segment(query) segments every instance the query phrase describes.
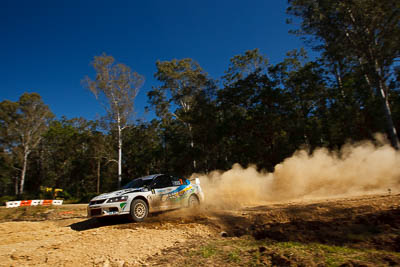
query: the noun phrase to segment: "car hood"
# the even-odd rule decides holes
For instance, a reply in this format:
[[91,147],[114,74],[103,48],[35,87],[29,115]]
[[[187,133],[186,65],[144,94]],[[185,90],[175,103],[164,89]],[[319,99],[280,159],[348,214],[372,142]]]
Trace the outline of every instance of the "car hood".
[[138,192],[145,192],[149,191],[148,189],[144,187],[139,187],[141,188],[131,188],[119,190],[107,193],[102,194],[92,199],[93,200],[107,199],[110,198],[115,197],[122,196],[126,194]]

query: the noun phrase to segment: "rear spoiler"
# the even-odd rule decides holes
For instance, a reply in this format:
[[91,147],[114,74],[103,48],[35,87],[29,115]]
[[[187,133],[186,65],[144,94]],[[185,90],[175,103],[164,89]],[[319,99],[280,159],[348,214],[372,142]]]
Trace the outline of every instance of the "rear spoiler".
[[195,181],[194,182],[195,184],[200,185],[200,179],[198,178],[193,178],[195,179],[190,179],[191,182]]

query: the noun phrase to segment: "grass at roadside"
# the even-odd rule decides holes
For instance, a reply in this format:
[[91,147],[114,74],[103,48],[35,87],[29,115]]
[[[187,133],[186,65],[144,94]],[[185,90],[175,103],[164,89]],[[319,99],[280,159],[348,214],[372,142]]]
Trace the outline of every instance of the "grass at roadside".
[[12,208],[0,208],[0,222],[11,221],[40,221],[48,219],[54,219],[76,217],[81,217],[86,215],[86,206],[82,205],[63,205],[59,206],[32,206]]
[[312,243],[285,242],[265,241],[258,241],[248,236],[240,238],[214,239],[193,248],[183,256],[185,265],[206,265],[211,262],[214,266],[291,266],[314,266],[318,265],[325,266],[339,266],[346,263],[350,266],[361,264],[367,264],[379,266],[383,266],[396,265],[400,264],[400,253],[383,251],[350,248],[342,246],[333,246],[324,244]]

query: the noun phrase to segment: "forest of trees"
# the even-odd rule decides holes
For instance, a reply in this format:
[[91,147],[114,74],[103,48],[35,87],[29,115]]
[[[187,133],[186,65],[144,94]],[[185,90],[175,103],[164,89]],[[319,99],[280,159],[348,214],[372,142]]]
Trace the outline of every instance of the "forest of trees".
[[400,148],[396,129],[400,129],[400,12],[400,1],[347,0],[341,1],[289,0],[288,15],[297,29],[295,31],[318,56],[310,59],[305,49],[301,48],[289,51],[282,62],[273,65],[257,48],[232,57],[223,77],[213,78],[192,58],[157,61],[155,77],[160,83],[147,93],[149,108],[157,115],[152,121],[132,120],[134,100],[144,78],[124,64],[115,62],[114,57],[104,54],[94,58],[92,63],[97,75],[93,78],[85,78],[83,84],[93,92],[106,108],[106,117],[95,121],[78,118],[55,118],[50,109],[37,93],[25,93],[15,102],[7,100],[0,102],[0,196],[16,195],[20,198],[36,198],[42,194],[41,187],[63,188],[65,199],[71,198],[77,201],[87,201],[93,194],[114,190],[133,178],[153,173],[170,173],[187,176],[195,172],[204,173],[214,170],[228,170],[235,162],[245,166],[252,164],[272,172],[273,167],[301,147],[312,149],[323,146],[334,150],[349,141],[371,139],[376,132],[386,133],[393,147]]

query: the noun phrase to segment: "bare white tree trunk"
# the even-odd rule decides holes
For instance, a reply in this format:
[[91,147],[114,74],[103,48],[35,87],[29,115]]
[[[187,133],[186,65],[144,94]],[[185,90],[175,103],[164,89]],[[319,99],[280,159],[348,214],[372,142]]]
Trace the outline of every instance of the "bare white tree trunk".
[[[386,124],[387,124],[387,129],[392,146],[397,150],[399,150],[400,146],[399,145],[399,141],[396,128],[395,127],[392,118],[390,106],[387,94],[388,91],[387,88],[385,81],[382,80],[380,71],[379,70],[379,66],[377,60],[375,60],[375,76],[379,77],[379,81],[372,83],[372,79],[367,75],[369,74],[364,74],[367,83],[370,87],[373,92],[374,88],[374,83],[378,88],[375,89],[379,92],[379,95],[381,98],[383,105],[384,112]],[[360,58],[359,61],[362,67],[362,61]]]
[[122,187],[121,186],[122,176],[122,129],[120,123],[120,117],[118,113],[118,115],[118,152],[118,188]]
[[[191,145],[192,151],[194,151],[194,142],[193,138],[192,127],[190,123],[188,123],[189,132],[191,140],[190,147]],[[192,163],[193,165],[193,169],[195,172],[197,165],[196,160],[194,158]]]
[[393,122],[392,118],[391,111],[387,95],[386,96],[385,89],[386,85],[381,81],[379,85],[380,89],[379,87],[380,94],[384,103],[384,105],[383,105],[385,117],[387,124],[389,135],[392,145],[396,150],[399,150],[399,141],[396,129]]
[[[194,170],[196,170],[197,164],[195,159],[193,159],[193,166]],[[194,144],[193,137],[191,141],[191,147],[193,151],[194,148]]]
[[[368,72],[363,66],[365,61],[367,61],[365,56],[358,56],[358,60],[362,69],[364,72],[364,76],[367,82],[370,87],[373,93],[375,88],[379,93],[382,100],[386,123],[387,125],[387,129],[392,146],[399,151],[399,141],[396,129],[393,122],[389,103],[387,93],[388,93],[388,89],[384,78],[384,74],[382,66],[379,63],[376,56],[377,55],[374,50],[370,43],[368,46],[368,52],[370,60],[367,62],[371,65],[374,64],[374,69],[375,73]],[[350,31],[346,30],[346,36],[355,48],[359,46],[353,37]],[[347,6],[347,11],[354,25],[358,25],[355,17],[351,9]],[[366,27],[364,29],[366,37],[370,34],[370,30]],[[378,43],[376,38],[373,42],[377,47]]]
[[101,160],[102,159],[98,158],[97,165],[97,185],[96,190],[97,188],[97,194],[99,194],[100,190],[100,168]]
[[27,167],[28,155],[29,157],[30,152],[28,148],[26,148],[24,149],[23,166],[21,174],[20,183],[18,194],[22,194],[24,190],[24,186],[25,178]]
[[19,191],[19,184],[18,175],[16,175],[15,178],[15,195],[18,195]]
[[130,118],[133,113],[134,109],[133,105],[139,89],[143,83],[144,77],[133,71],[127,66],[121,63],[116,63],[114,58],[103,53],[101,56],[95,56],[92,65],[96,72],[96,78],[93,82],[89,77],[86,77],[84,82],[98,100],[99,93],[104,96],[104,106],[113,123],[116,123],[118,134],[118,188],[121,188],[122,174],[122,131],[125,129]]

